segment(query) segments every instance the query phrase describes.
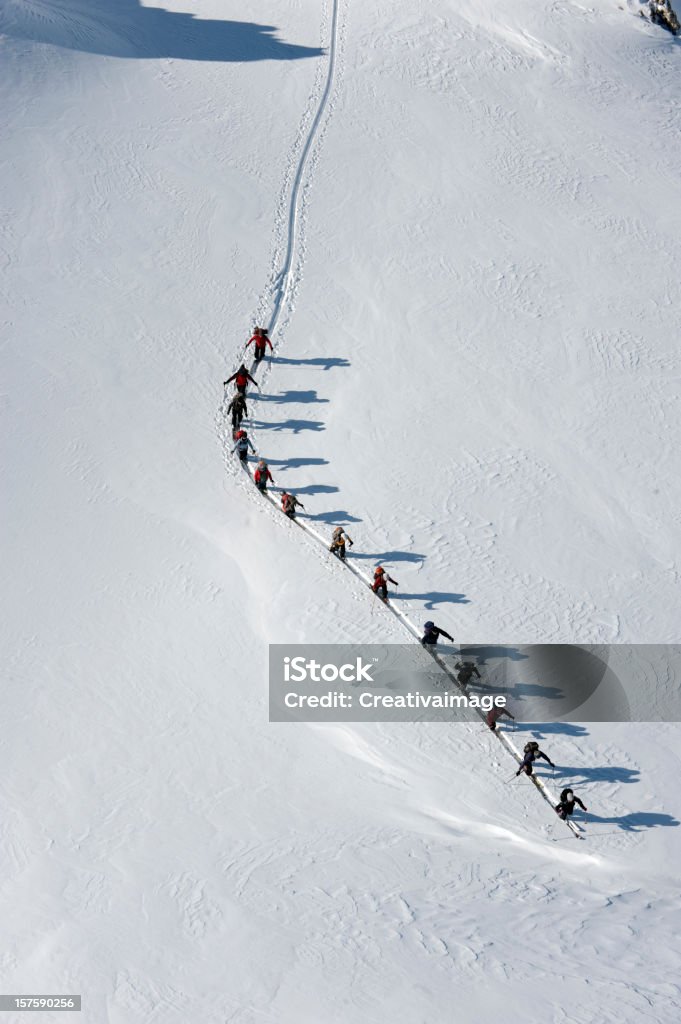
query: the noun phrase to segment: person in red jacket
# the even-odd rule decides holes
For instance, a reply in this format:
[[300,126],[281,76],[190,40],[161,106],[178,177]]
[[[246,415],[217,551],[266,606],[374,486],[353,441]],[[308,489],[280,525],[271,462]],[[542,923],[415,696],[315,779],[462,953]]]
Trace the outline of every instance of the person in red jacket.
[[230,382],[234,381],[238,393],[245,395],[247,385],[249,381],[259,388],[259,386],[255,380],[250,374],[243,363],[242,363],[237,371],[222,384],[226,387]]
[[258,463],[254,475],[254,479],[256,486],[261,493],[265,493],[267,489],[267,482],[275,483],[269,469],[267,463],[263,458]]
[[254,343],[255,361],[257,365],[265,356],[266,352],[266,345],[269,345],[271,353],[274,349],[268,336],[268,328],[255,327],[253,337],[247,342],[246,349],[252,343]]
[[506,716],[514,720],[514,716],[509,711],[502,707],[495,706],[486,714],[486,723],[491,731],[496,731],[499,718]]
[[374,580],[372,586],[373,592],[379,596],[383,601],[387,602],[388,597],[387,584],[389,582],[398,587],[398,582],[391,578],[386,572],[382,566],[377,566],[374,572]]
[[293,495],[285,491],[284,491],[281,498],[282,510],[290,519],[295,519],[297,506],[298,507],[304,508],[303,503]]

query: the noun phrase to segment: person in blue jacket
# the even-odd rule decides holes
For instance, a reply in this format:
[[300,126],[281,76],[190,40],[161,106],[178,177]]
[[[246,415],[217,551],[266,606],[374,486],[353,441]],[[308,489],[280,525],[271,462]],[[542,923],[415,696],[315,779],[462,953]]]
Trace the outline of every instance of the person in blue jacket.
[[539,744],[535,741],[530,741],[525,745],[524,752],[524,758],[515,776],[519,776],[522,772],[529,776],[533,775],[533,763],[537,758],[541,758],[548,762],[551,767],[555,768],[554,764],[546,754],[539,749]]

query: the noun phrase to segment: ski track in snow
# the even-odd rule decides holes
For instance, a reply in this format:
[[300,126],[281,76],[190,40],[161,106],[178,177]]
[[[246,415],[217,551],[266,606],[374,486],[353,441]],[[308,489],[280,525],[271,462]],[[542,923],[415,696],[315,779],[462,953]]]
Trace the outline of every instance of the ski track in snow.
[[[275,272],[271,285],[259,303],[254,322],[260,322],[268,297],[273,305],[267,326],[270,336],[278,335],[273,343],[274,354],[279,351],[292,313],[293,298],[302,273],[303,252],[296,262],[296,252],[304,243],[302,228],[306,184],[305,172],[309,162],[314,163],[315,144],[318,153],[326,123],[324,119],[333,92],[338,52],[340,0],[332,0],[328,68],[323,86],[319,75],[303,118],[288,166],[277,221],[281,219],[281,210],[286,207],[282,198],[290,188],[287,210],[283,263]],[[232,468],[236,456],[230,454],[233,441],[225,394],[217,416],[217,427],[227,465]],[[405,612],[394,605],[394,596],[383,607],[393,615],[414,639],[420,640],[420,632]],[[522,761],[521,754],[506,732],[498,728],[493,734],[518,765]],[[298,527],[328,552],[328,540],[307,523],[297,518],[291,522],[291,528]],[[530,779],[536,789],[553,810],[558,800],[547,784],[535,776]],[[459,691],[464,692],[452,670],[436,651],[428,651]],[[345,567],[371,589],[372,579],[347,558]],[[275,252],[272,263],[275,268],[282,245],[281,227],[278,222],[275,226]],[[280,517],[282,513],[273,495],[267,492],[263,495]],[[265,384],[271,373],[271,363],[267,361],[261,381]],[[573,823],[565,821],[566,826],[576,838],[581,838]],[[240,366],[241,356],[236,356],[232,372]],[[477,708],[478,716],[484,724],[486,714]],[[254,359],[249,370],[254,376],[257,365]],[[326,24],[323,20],[321,30],[323,39]],[[250,468],[243,467],[252,481]],[[250,436],[255,439],[255,431],[251,427]],[[310,115],[316,102],[316,113]]]

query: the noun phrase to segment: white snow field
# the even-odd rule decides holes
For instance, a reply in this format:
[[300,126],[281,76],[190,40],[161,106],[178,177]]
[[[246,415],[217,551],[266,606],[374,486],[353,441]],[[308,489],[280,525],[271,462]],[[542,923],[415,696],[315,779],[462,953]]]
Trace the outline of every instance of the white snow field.
[[535,735],[559,769],[538,769],[554,791],[571,782],[590,810],[585,842],[576,842],[495,739],[479,725],[274,725],[267,722],[267,643],[408,642],[404,621],[371,597],[362,581],[258,495],[231,455],[221,382],[235,369],[254,322],[272,320],[275,354],[252,401],[252,435],[276,479],[306,502],[301,521],[325,537],[342,522],[354,537],[353,564],[367,574],[380,558],[399,582],[394,608],[417,626],[432,616],[460,642],[615,644],[678,642],[679,434],[680,42],[639,16],[638,1],[382,0],[166,0],[163,7],[131,0],[0,0],[0,268],[2,352],[2,724],[0,738],[0,994],[83,993],[82,1024],[497,1024],[671,1024],[681,1019],[679,724],[518,724],[515,743]]

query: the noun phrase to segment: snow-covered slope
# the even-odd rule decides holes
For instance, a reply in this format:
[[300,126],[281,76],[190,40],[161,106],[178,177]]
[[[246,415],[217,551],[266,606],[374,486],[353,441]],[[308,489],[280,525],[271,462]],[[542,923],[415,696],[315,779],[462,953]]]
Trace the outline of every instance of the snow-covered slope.
[[[267,318],[282,293],[272,365],[256,403],[255,437],[279,484],[300,492],[316,530],[347,522],[364,571],[380,557],[400,582],[398,605],[419,624],[426,609],[460,640],[646,642],[676,640],[678,495],[678,43],[616,4],[506,2],[339,4],[335,40],[332,3],[171,2],[166,8],[110,0],[0,0],[0,266],[3,390],[3,728],[0,732],[1,991],[82,992],[87,1023],[429,1021],[675,1022],[679,1015],[677,725],[520,725],[517,738],[536,734],[559,767],[552,785],[574,783],[593,816],[586,843],[576,843],[526,781],[509,781],[514,764],[481,726],[274,726],[265,721],[268,642],[406,641],[405,629],[313,541],[260,500],[227,457],[221,387],[255,318]],[[301,166],[294,245],[282,294],[292,191]],[[336,76],[316,126],[334,44]]]

